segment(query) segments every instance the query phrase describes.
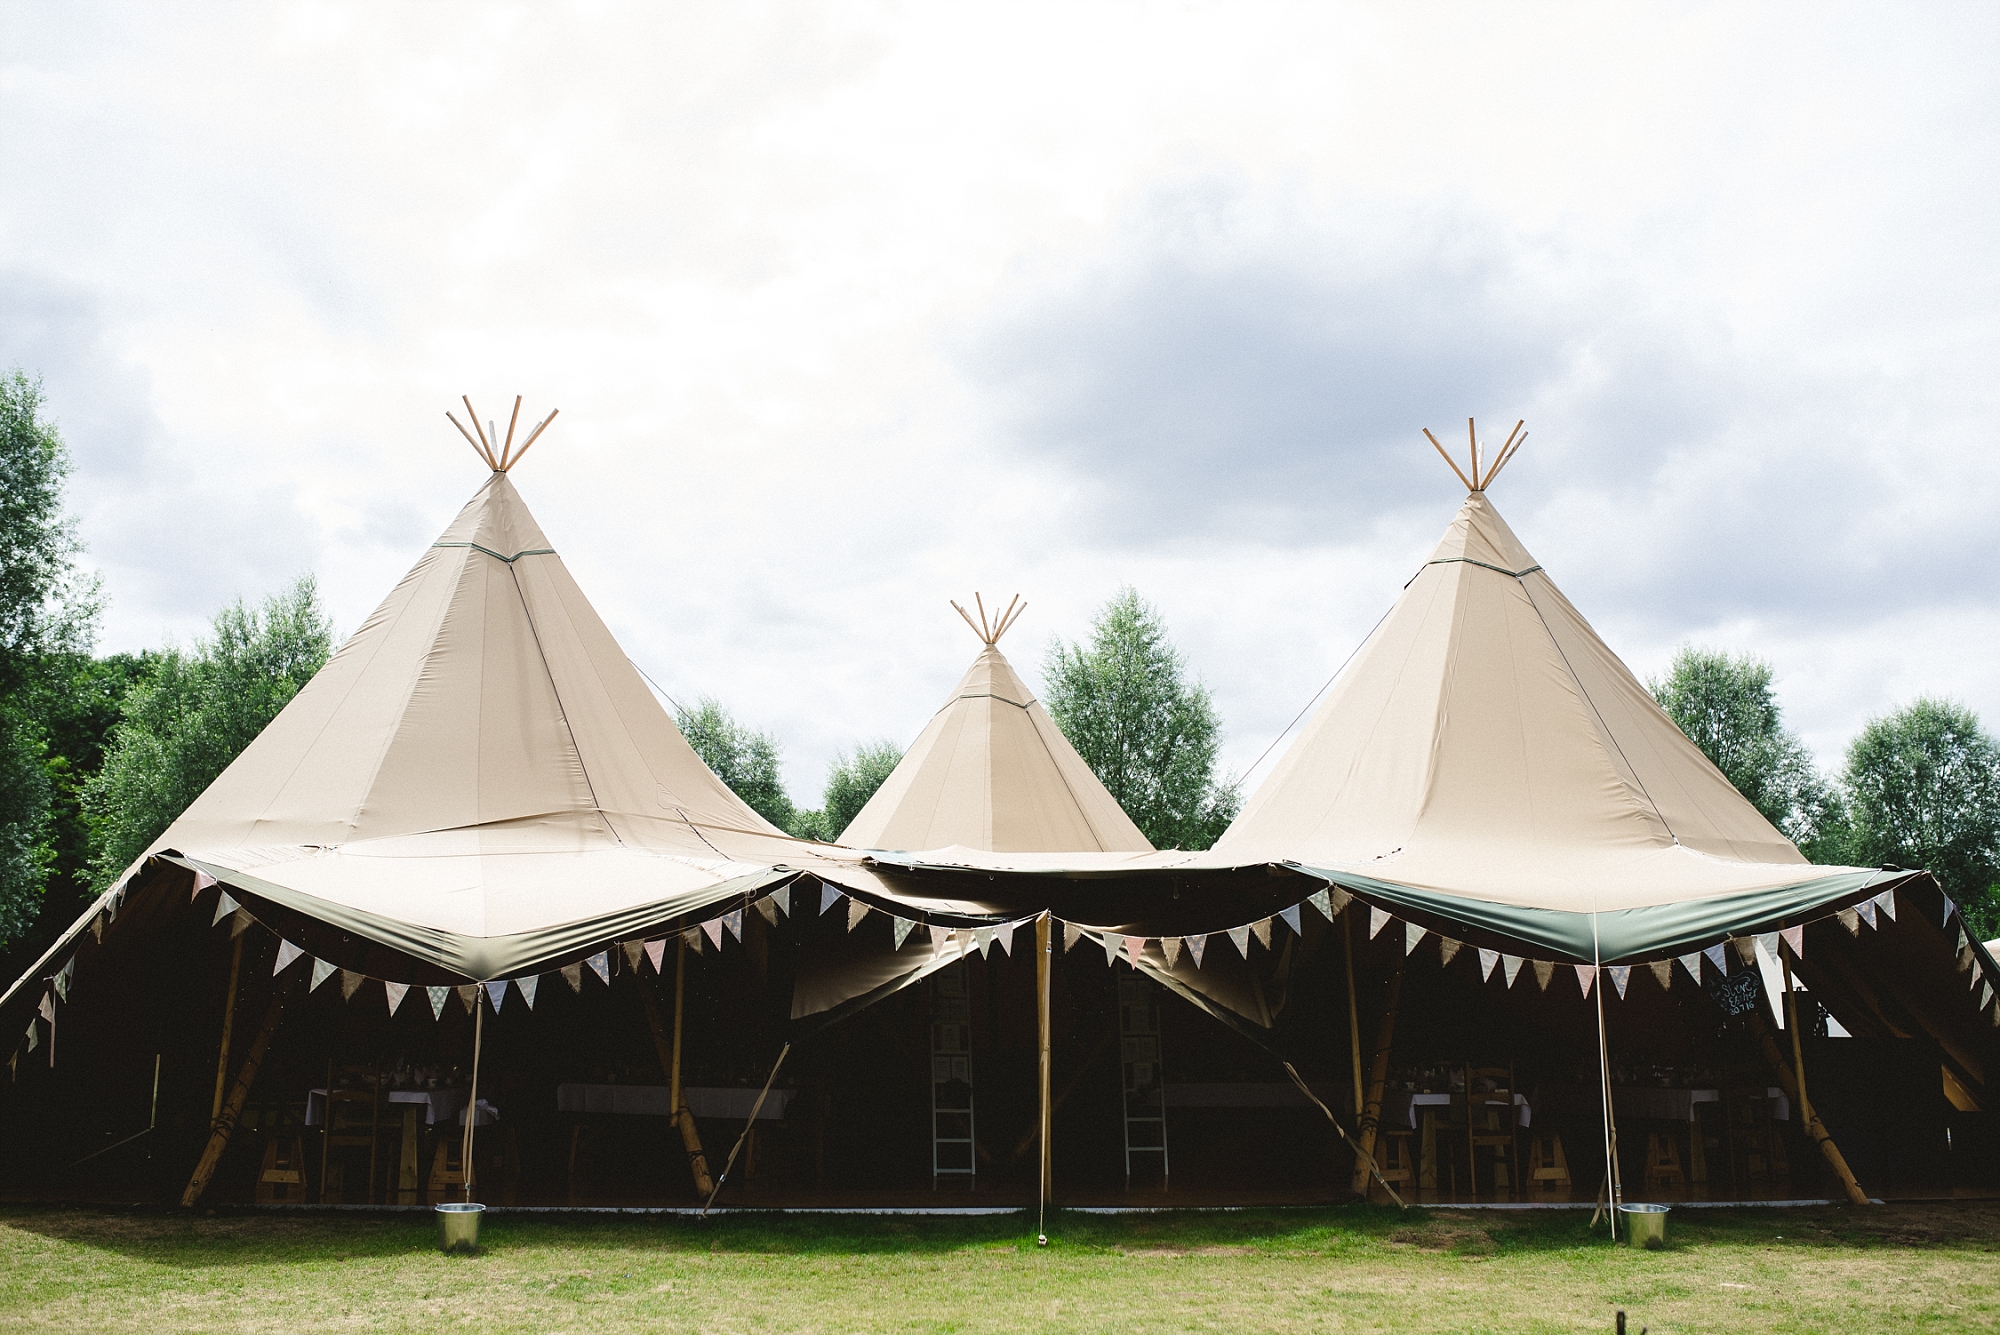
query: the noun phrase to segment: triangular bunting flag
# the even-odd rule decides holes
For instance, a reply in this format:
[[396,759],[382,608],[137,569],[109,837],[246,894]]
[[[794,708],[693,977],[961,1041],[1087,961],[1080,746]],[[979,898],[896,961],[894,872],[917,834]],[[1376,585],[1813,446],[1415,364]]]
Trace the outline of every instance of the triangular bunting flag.
[[1673,960],[1650,962],[1649,967],[1657,983],[1663,991],[1671,990]]
[[1141,937],[1127,936],[1124,940],[1124,945],[1132,967],[1137,968],[1145,945],[1145,939]]
[[[741,942],[743,938],[743,927],[744,911],[740,907],[723,916],[722,921],[723,925],[734,938]],[[850,917],[850,930],[854,920]]]
[[580,962],[562,966],[559,971],[560,975],[571,988],[573,992],[580,993],[582,966]]
[[847,930],[851,932],[867,916],[870,906],[857,899],[850,898],[847,916]]
[[335,966],[324,960],[315,959],[312,967],[309,991],[313,991],[335,972]]
[[410,985],[384,981],[385,998],[390,1016],[394,1017],[410,989]]
[[1794,959],[1803,959],[1803,924],[1781,930],[1779,936],[1790,949]]
[[52,1023],[55,1018],[54,1002],[49,994],[45,993],[38,1003],[37,1011],[43,1019]]
[[1894,892],[1892,888],[1884,891],[1871,901],[1889,920],[1894,921],[1896,917],[1896,905]]
[[1251,931],[1260,944],[1266,948],[1270,948],[1272,929],[1272,919],[1267,917],[1251,924]]
[[255,922],[248,910],[239,908],[232,919],[230,936],[234,939]]
[[1352,897],[1345,889],[1338,886],[1333,886],[1329,889],[1332,910],[1335,915],[1343,912],[1352,901]]
[[1717,972],[1726,975],[1728,971],[1726,962],[1725,943],[1717,943],[1702,952]]
[[1590,994],[1596,973],[1596,966],[1575,965],[1575,970],[1583,996],[1587,998]]
[[951,935],[951,929],[933,924],[928,929],[932,944],[934,954],[941,954],[949,940]]
[[[647,957],[656,975],[663,974],[663,963],[666,940],[662,938],[646,942],[644,949]],[[529,1003],[532,1007],[532,996]]]
[[985,959],[995,938],[995,929],[991,927],[984,927],[973,930],[973,949]]
[[1284,921],[1295,935],[1302,935],[1301,922],[1301,905],[1293,905],[1281,911],[1277,916]]
[[1538,990],[1546,992],[1554,976],[1556,966],[1554,961],[1538,960],[1534,962],[1534,972],[1538,986]]
[[700,927],[690,927],[682,931],[680,935],[681,944],[698,955],[703,952],[704,930]]
[[365,980],[365,975],[351,970],[342,969],[341,974],[341,989],[343,1000],[349,1001]]
[[1323,888],[1309,896],[1307,902],[1324,916],[1329,922],[1333,920],[1334,913],[1327,890]]
[[1405,923],[1406,956],[1413,953],[1417,945],[1427,933],[1427,929],[1413,923]]
[[1859,916],[1855,908],[1849,907],[1837,911],[1835,916],[1844,930],[1852,937],[1858,937],[1860,927]]
[[1183,938],[1197,969],[1202,967],[1204,953],[1207,936],[1205,934]]
[[459,986],[454,989],[467,1015],[473,1015],[477,1010],[479,987],[477,983]]
[[[599,977],[601,982],[608,986],[610,973],[608,952],[601,951],[589,957],[583,962]],[[466,1009],[471,1010],[470,1002]]]
[[1944,908],[1940,927],[1948,927],[1953,920],[1958,914],[1957,905],[1947,895],[1944,899]]
[[[53,981],[57,995],[62,1001],[67,1002],[69,989],[75,972],[76,958],[72,957],[56,974]],[[1979,973],[1975,965],[1974,975],[1975,981]]]
[[842,896],[843,892],[832,884],[821,882],[822,889],[819,912],[823,915],[837,903]]
[[1007,956],[1011,957],[1011,944],[1018,922],[1009,922],[997,926],[994,930],[996,939]]
[[[644,952],[644,942],[640,940],[633,940],[620,943],[620,947],[624,954],[628,970],[636,973],[638,969],[638,963]],[[497,1014],[499,1008],[496,1004],[495,1009]]]
[[225,889],[219,896],[215,913],[212,919],[211,926],[220,924],[224,918],[234,913],[240,906]]
[[425,989],[430,1004],[434,1014],[434,1020],[440,1020],[443,1007],[451,989],[444,986],[430,986]]
[[1370,922],[1369,937],[1371,941],[1391,919],[1391,915],[1383,910],[1370,906]]
[[782,913],[789,917],[791,913],[790,903],[791,891],[791,885],[787,883],[773,891],[769,898]]
[[1242,957],[1247,959],[1250,934],[1250,928],[1248,926],[1229,929],[1227,933],[1228,938],[1237,949]]
[[512,980],[528,1006],[532,1010],[539,981],[539,975],[530,975]]
[[273,972],[274,976],[284,971],[289,965],[304,954],[302,948],[282,939],[281,938]]
[[39,1047],[39,1035],[38,1026],[35,1021],[31,1019],[26,1029],[26,1050],[31,1053]]
[[1162,938],[1162,946],[1169,970],[1176,967],[1183,944],[1181,939],[1176,937]]
[[1962,926],[1957,935],[1957,943],[1955,947],[1956,951],[1962,954],[1967,952],[1969,943],[1967,934]]
[[507,987],[507,979],[485,982],[485,989],[491,1005],[497,1016],[501,1011]]
[[1630,966],[1610,966],[1608,970],[1618,995],[1622,1001],[1625,997],[1631,971]]
[[1499,952],[1480,947],[1477,952],[1480,966],[1480,974],[1482,981],[1488,981],[1495,967],[1499,961]]
[[1108,966],[1115,966],[1122,948],[1123,938],[1117,933],[1106,933],[1101,936],[1100,943],[1105,952]]
[[1462,947],[1462,943],[1448,938],[1440,938],[1440,967],[1448,966],[1452,960]]
[[1755,963],[1755,941],[1749,937],[1732,937],[1726,943],[1735,954],[1739,965],[1748,966]]
[[893,916],[893,933],[894,949],[900,950],[910,934],[917,925],[915,921],[898,916]]
[[197,896],[204,890],[219,883],[215,877],[204,871],[198,869],[193,872],[192,894]]
[[1685,970],[1697,984],[1701,981],[1701,966],[1702,952],[1696,951],[1679,957],[1679,962]]
[[1063,926],[1063,944],[1065,952],[1069,951],[1076,943],[1082,934],[1082,929],[1077,925],[1065,922]]
[[958,929],[953,932],[953,941],[957,945],[959,958],[962,960],[968,957],[971,948],[972,932],[968,929]]
[[1774,961],[1777,957],[1779,946],[1779,934],[1774,932],[1756,934],[1753,940],[1753,947],[1761,947],[1764,953]]
[[102,944],[105,921],[105,915],[100,914],[92,918],[90,925],[93,936],[97,943]]
[[1993,989],[1991,983],[1982,985],[1982,994],[1980,1004],[1982,1010],[1989,1004],[1994,995]]
[[720,918],[709,920],[701,924],[700,928],[713,947],[719,950],[721,943],[723,926]]
[[1503,954],[1502,959],[1503,973],[1505,986],[1511,990],[1525,960],[1521,957]]
[[771,897],[767,896],[754,901],[754,906],[760,915],[764,918],[768,925],[776,926],[778,914],[776,906]]
[[1853,910],[1861,922],[1866,924],[1870,929],[1876,929],[1878,925],[1876,903],[1872,900],[1859,902],[1853,906]]

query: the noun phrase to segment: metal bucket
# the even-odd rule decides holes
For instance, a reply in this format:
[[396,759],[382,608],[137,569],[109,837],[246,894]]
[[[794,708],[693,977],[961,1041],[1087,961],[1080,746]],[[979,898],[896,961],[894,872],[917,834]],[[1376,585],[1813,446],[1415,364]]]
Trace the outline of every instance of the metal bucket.
[[1653,1250],[1663,1249],[1666,1241],[1666,1217],[1669,1207],[1657,1204],[1628,1204],[1619,1207],[1625,1223],[1627,1243]]
[[472,1253],[478,1250],[480,1223],[486,1205],[478,1203],[439,1203],[434,1208],[439,1230],[439,1249],[446,1253],[459,1252]]

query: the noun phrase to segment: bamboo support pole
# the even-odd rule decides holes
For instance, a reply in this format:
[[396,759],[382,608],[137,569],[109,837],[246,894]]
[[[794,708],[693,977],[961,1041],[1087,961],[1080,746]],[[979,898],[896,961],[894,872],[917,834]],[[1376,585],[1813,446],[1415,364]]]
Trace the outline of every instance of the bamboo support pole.
[[1399,962],[1391,976],[1385,996],[1385,1007],[1380,1025],[1366,1099],[1357,1129],[1360,1153],[1357,1157],[1352,1182],[1354,1194],[1363,1196],[1367,1194],[1388,1070],[1404,968]]
[[234,1015],[237,1005],[239,983],[245,936],[240,933],[235,936],[222,1026],[211,1115],[211,1127],[219,1119],[227,1086],[227,1069]]
[[510,419],[509,425],[501,455],[503,471],[512,465],[508,457],[512,450],[514,437],[522,403],[522,396],[517,395]]
[[283,985],[273,996],[265,1017],[253,1041],[233,1086],[212,1128],[208,1142],[183,1194],[181,1203],[185,1207],[193,1206],[206,1188],[230,1139],[282,1016],[291,988]]
[[[1856,1180],[1844,1157],[1811,1107],[1807,1093],[1795,993],[1792,988],[1789,964],[1781,948],[1779,956],[1786,992],[1787,1020],[1791,1033],[1794,1079],[1781,1079],[1781,1085],[1790,1084],[1790,1093],[1799,1112],[1801,1122],[1841,1181],[1851,1203],[1859,1206],[1872,1203]],[[1766,1057],[1783,1077],[1787,1072],[1767,1028],[1762,1027],[1761,1016],[1755,1016]]]
[[669,1081],[670,1124],[679,1134],[697,1193],[706,1197],[715,1189],[695,1120],[685,1105],[681,1073],[681,1057],[686,959],[685,942],[680,942],[677,949],[674,1018],[671,1040],[660,1016],[658,1004],[651,990],[635,975],[658,1058]]
[[1452,470],[1466,487],[1469,492],[1478,490],[1466,476],[1442,445],[1437,441],[1436,437],[1425,428],[1423,433]]
[[1346,970],[1346,985],[1350,1024],[1350,1039],[1354,1112],[1358,1122],[1363,1112],[1364,1097],[1361,1040],[1352,940],[1352,915],[1344,912],[1341,917],[1344,955]]

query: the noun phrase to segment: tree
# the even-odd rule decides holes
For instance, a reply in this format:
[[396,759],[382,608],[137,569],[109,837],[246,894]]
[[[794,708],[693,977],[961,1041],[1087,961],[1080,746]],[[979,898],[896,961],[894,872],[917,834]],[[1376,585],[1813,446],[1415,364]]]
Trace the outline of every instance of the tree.
[[1784,726],[1772,686],[1772,667],[1759,658],[1685,646],[1678,652],[1666,677],[1647,684],[1660,706],[1745,797],[1813,862],[1839,862],[1845,854],[1846,819],[1839,791],[1821,775],[1804,743]]
[[1234,780],[1217,783],[1214,772],[1221,725],[1207,689],[1191,677],[1158,611],[1129,586],[1120,589],[1094,616],[1089,646],[1054,640],[1044,661],[1044,704],[1054,721],[1138,827],[1157,848],[1205,849],[1213,844],[1236,814],[1241,801]]
[[903,758],[903,750],[890,741],[882,740],[859,746],[851,757],[844,753],[838,755],[832,767],[824,792],[825,823],[835,838],[848,826],[886,780]]
[[757,813],[781,829],[790,831],[799,814],[785,791],[780,776],[780,751],[773,737],[739,724],[715,698],[703,697],[692,708],[676,707],[676,720],[684,737],[716,776]]
[[2000,749],[1970,709],[1947,700],[1920,698],[1906,708],[1870,722],[1850,747],[1845,778],[1851,801],[1855,860],[1862,863],[1928,869],[1963,911],[1968,923],[1987,939],[2000,931],[2000,778]]
[[333,648],[333,627],[320,606],[315,581],[306,575],[253,610],[237,599],[215,617],[210,634],[187,653],[173,648],[160,654],[151,671],[128,692],[101,770],[84,785],[83,808],[91,825],[92,873],[99,887],[110,883],[160,835],[290,701],[326,661]]

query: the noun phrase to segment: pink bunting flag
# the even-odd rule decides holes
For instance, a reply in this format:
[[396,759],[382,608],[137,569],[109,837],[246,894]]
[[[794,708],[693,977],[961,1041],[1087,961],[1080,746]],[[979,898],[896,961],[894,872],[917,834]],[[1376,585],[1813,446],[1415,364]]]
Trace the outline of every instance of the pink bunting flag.
[[932,924],[928,929],[932,944],[934,954],[942,954],[951,936],[951,932],[949,928]]
[[1128,936],[1124,938],[1124,945],[1132,967],[1137,968],[1146,941],[1143,937]]
[[700,925],[702,931],[713,947],[719,950],[721,944],[723,925],[720,918],[706,921]]
[[390,1016],[394,1017],[403,1001],[410,990],[410,985],[384,981],[385,998]]
[[216,878],[204,871],[196,869],[193,874],[193,880],[191,898],[198,895],[204,890],[217,884]]
[[1781,930],[1779,935],[1791,951],[1795,959],[1803,959],[1803,924]]
[[660,975],[663,971],[663,960],[666,943],[665,938],[647,941],[645,948],[645,953],[650,962],[655,973]]
[[1576,965],[1575,969],[1583,996],[1589,998],[1596,972],[1596,966]]

